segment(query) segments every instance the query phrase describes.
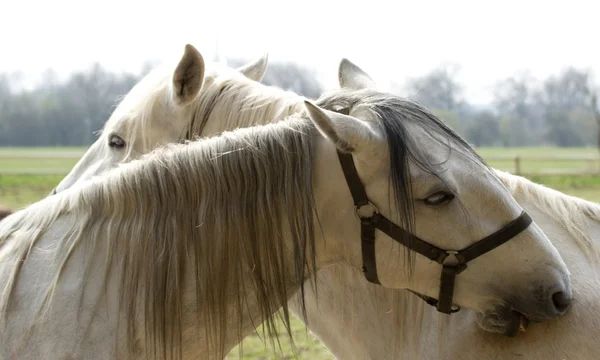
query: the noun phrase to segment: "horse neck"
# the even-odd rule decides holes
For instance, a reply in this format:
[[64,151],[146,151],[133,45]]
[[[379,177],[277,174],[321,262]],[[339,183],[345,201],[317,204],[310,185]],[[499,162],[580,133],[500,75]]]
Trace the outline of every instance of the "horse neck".
[[[243,338],[255,330],[257,326],[273,314],[264,312],[256,294],[256,285],[253,281],[252,271],[243,271],[243,278],[235,281],[244,285],[243,308],[240,308],[240,304],[233,300],[226,303],[230,315],[227,320],[232,322],[226,326],[230,329],[234,329],[239,325],[237,332],[225,334],[224,343],[225,354]],[[331,210],[331,200],[321,194],[326,193],[330,195],[335,192],[331,188],[339,190],[336,184],[343,180],[340,169],[337,180],[331,173],[331,161],[338,162],[331,144],[318,135],[313,158],[313,171],[328,173],[327,177],[317,175],[309,176],[315,188],[315,207],[318,214],[326,214],[339,213]],[[330,235],[333,227],[337,230],[338,226],[327,226],[322,224],[321,230],[314,233],[315,241],[316,268],[312,268],[309,263],[307,271],[312,274],[320,268],[341,260],[337,256],[341,249],[330,241],[326,245],[324,239]],[[287,267],[282,270],[288,273],[286,285],[288,297],[279,306],[285,306],[287,301],[295,294],[302,284],[295,282],[294,272],[298,270],[292,259],[287,259],[285,263]],[[285,248],[290,254],[279,254],[284,258],[291,257],[291,250],[295,247],[290,229],[284,230],[279,239],[286,244]],[[352,209],[352,201],[342,189],[347,198],[347,207]],[[350,210],[346,218],[339,220],[347,224],[348,218],[353,219]],[[318,181],[314,182],[313,178],[325,179],[326,186]],[[358,224],[349,231],[358,232]],[[255,130],[249,128],[238,130],[242,132]],[[218,137],[204,141],[218,140]],[[311,158],[311,156],[300,156],[304,158]],[[255,266],[262,266],[259,261]],[[271,309],[275,312],[280,307]],[[204,259],[201,261],[211,261],[211,259]],[[204,329],[204,331],[212,331],[212,329]],[[216,336],[216,334],[208,335],[207,336]],[[197,167],[204,171],[203,167]]]
[[[103,284],[113,284],[122,301],[113,297],[109,302],[121,304],[127,320],[139,325],[139,313],[143,315],[150,338],[140,340],[151,350],[155,344],[167,344],[168,331],[174,331],[173,339],[177,340],[180,328],[184,336],[198,334],[214,339],[227,350],[238,342],[237,334],[245,335],[287,302],[302,283],[305,257],[311,270],[310,250],[303,254],[303,244],[310,248],[313,235],[319,254],[325,246],[319,231],[315,231],[312,216],[316,205],[312,203],[313,169],[317,157],[315,146],[316,131],[305,119],[255,128],[238,129],[236,133],[181,145],[172,144],[63,193],[47,198],[18,214],[23,226],[15,226],[13,233],[18,237],[26,226],[41,230],[43,239],[20,237],[18,252],[10,253],[20,260],[35,242],[33,259],[54,239],[56,243],[57,260],[50,269],[35,269],[35,262],[26,262],[22,268],[35,275],[15,282],[26,284],[44,271],[50,274],[50,281],[41,283],[32,299],[44,298],[44,294],[64,295],[53,281],[54,274],[96,279],[88,285],[102,290]],[[66,212],[73,218],[62,230],[62,240],[48,228],[62,224],[54,217]],[[49,296],[47,302],[63,314],[72,303],[52,302]],[[0,299],[17,298],[23,294],[8,292]],[[80,264],[89,274],[72,273]],[[48,221],[31,218],[35,211]],[[190,310],[198,306],[197,316]],[[19,272],[13,272],[15,278],[21,276]]]
[[226,131],[230,131],[234,129],[266,124],[279,121],[304,109],[303,104],[304,98],[292,92],[282,90],[278,88],[268,86],[243,78],[221,79],[217,78],[208,84],[206,89],[202,89],[194,107],[196,109],[193,114],[192,135],[211,136]]
[[[311,204],[304,203],[311,198],[307,185],[331,194],[331,189],[314,185],[311,171],[315,167],[328,169],[332,166],[323,163],[324,153],[317,153],[327,141],[318,136],[318,145],[305,137],[316,135],[306,131],[306,122],[302,121],[256,128],[244,128],[236,131],[236,135],[217,137],[185,146],[173,145],[178,151],[193,151],[196,146],[209,147],[211,143],[219,144],[218,151],[211,151],[202,162],[194,163],[189,153],[158,160],[159,163],[170,164],[168,169],[157,169],[168,173],[164,177],[174,177],[171,185],[168,179],[153,182],[166,184],[170,192],[162,196],[184,208],[194,208],[194,219],[210,219],[210,224],[191,223],[181,220],[178,231],[198,235],[188,245],[193,253],[202,255],[193,266],[188,267],[186,274],[199,274],[202,278],[197,282],[194,276],[183,276],[189,280],[182,293],[195,293],[199,282],[204,290],[225,283],[218,292],[195,294],[183,308],[193,308],[197,303],[201,304],[199,318],[205,338],[219,339],[226,353],[241,340],[288,301],[301,285],[296,274],[304,268],[296,262],[302,255],[295,252],[305,244],[310,248],[310,237],[314,235],[317,267],[328,260],[332,251],[330,245],[325,249],[323,237],[319,231],[312,232],[312,225],[307,225],[313,214]],[[177,171],[177,163],[173,159],[185,159],[183,166],[193,173],[188,177]],[[199,179],[187,189],[177,184],[179,178]],[[292,182],[287,175],[298,169],[307,176]],[[222,327],[217,322],[220,318],[210,318],[214,312],[226,314],[227,323]],[[251,141],[256,132],[274,132],[285,129],[277,133],[255,139],[259,146]],[[239,202],[242,198],[255,206],[251,208],[240,209]],[[321,209],[327,201],[317,195],[315,207]],[[231,269],[208,265],[219,261],[230,264]],[[203,241],[215,242],[209,247],[193,247]],[[202,193],[198,196],[189,196],[193,188],[199,188]],[[270,183],[269,196],[260,196],[269,187],[259,182]],[[225,255],[207,251],[211,248],[220,249]],[[269,201],[280,205],[271,207],[262,204]],[[328,187],[336,187],[330,180],[324,181]],[[197,197],[204,200],[199,205],[193,202]],[[248,151],[236,152],[240,147],[246,147]],[[254,157],[254,159],[244,160],[235,157]],[[252,176],[244,175],[244,171],[253,171]],[[311,261],[307,259],[309,270],[313,270]],[[191,215],[181,213],[177,217],[182,218]],[[183,206],[186,202],[193,201],[189,206]],[[280,151],[284,148],[296,151]],[[284,275],[268,275],[277,272]],[[328,148],[327,153],[336,154]],[[350,208],[353,203],[347,198]],[[222,153],[229,156],[215,156]],[[310,260],[310,250],[306,255]],[[321,179],[325,176],[314,176]]]

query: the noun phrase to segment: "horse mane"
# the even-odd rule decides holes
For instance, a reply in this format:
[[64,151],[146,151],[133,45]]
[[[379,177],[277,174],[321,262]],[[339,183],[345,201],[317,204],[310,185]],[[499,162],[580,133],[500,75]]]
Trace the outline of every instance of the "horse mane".
[[[180,134],[180,141],[195,139],[202,134],[208,122],[218,122],[220,129],[232,129],[270,123],[303,110],[303,97],[291,91],[285,91],[279,88],[265,85],[249,79],[237,71],[219,64],[207,63],[207,70],[202,87],[196,97],[188,107],[189,117],[186,131]],[[150,121],[154,118],[153,114],[155,107],[163,101],[165,96],[170,96],[172,89],[171,80],[173,67],[164,65],[154,70],[135,86],[123,99],[109,120],[105,124],[104,129],[110,128],[115,120],[123,116],[127,116],[138,119],[127,123],[134,137],[131,141],[136,141],[135,135],[146,134],[151,127]],[[142,135],[140,142],[145,150],[154,146],[147,142],[147,137]],[[135,109],[131,113],[123,114],[120,109]],[[128,147],[128,156],[132,157],[132,149]]]
[[304,110],[304,97],[290,91],[285,91],[279,88],[265,85],[249,79],[237,72],[233,72],[229,69],[225,69],[214,75],[205,77],[204,84],[192,106],[195,110],[188,130],[189,138],[193,138],[203,133],[206,124],[212,119],[217,119],[221,129],[235,129],[239,127],[249,127],[273,122]]
[[[258,325],[266,319],[266,330],[275,340],[278,336],[272,316],[282,305],[285,327],[291,332],[287,305],[295,283],[302,291],[308,273],[315,268],[314,238],[315,234],[312,189],[313,136],[305,136],[316,130],[309,120],[291,120],[286,122],[236,130],[203,141],[167,145],[77,187],[38,202],[0,224],[0,245],[14,236],[14,247],[1,259],[17,263],[0,295],[0,313],[4,322],[21,263],[26,260],[31,250],[62,214],[71,216],[70,228],[53,249],[58,269],[38,311],[49,305],[65,267],[75,249],[82,248],[91,253],[102,241],[107,247],[103,287],[112,271],[120,274],[119,305],[125,316],[128,351],[134,352],[135,335],[145,330],[149,354],[160,358],[181,357],[183,308],[182,299],[184,269],[193,269],[192,281],[197,299],[195,310],[206,315],[202,320],[209,331],[206,341],[209,348],[224,355],[224,342],[230,318],[243,318],[248,302],[243,295],[247,290],[255,299],[262,318],[250,319]],[[144,330],[136,327],[136,315],[144,317]],[[91,265],[88,260],[82,279],[88,278]],[[284,235],[292,238],[291,248],[281,240]],[[243,281],[251,273],[251,282]],[[241,321],[237,330],[241,333]]]
[[497,175],[506,187],[514,194],[519,194],[525,199],[531,199],[534,204],[541,210],[563,226],[572,236],[576,240],[578,244],[593,263],[600,263],[600,244],[596,243],[591,237],[588,228],[587,218],[600,223],[600,205],[577,197],[571,196],[539,184],[533,182],[520,176],[510,174],[499,170],[495,170]]

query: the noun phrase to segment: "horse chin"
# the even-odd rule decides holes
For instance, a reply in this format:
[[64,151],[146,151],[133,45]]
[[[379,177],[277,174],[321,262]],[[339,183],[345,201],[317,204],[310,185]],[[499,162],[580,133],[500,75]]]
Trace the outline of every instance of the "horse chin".
[[505,311],[490,313],[482,313],[478,314],[478,324],[484,331],[502,334],[509,337],[515,337],[521,332],[525,332],[528,326],[529,322],[528,318],[516,311],[512,310],[513,311]]

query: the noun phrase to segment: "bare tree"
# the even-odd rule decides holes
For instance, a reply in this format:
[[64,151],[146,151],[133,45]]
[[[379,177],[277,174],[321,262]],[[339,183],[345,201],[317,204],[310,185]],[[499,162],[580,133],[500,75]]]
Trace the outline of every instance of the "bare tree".
[[545,141],[561,146],[581,146],[590,141],[589,130],[590,122],[594,122],[590,108],[591,73],[587,70],[578,69],[570,66],[558,74],[550,77],[544,81],[543,86],[538,95],[540,106],[543,111],[546,132]]
[[538,100],[539,96],[536,87],[536,81],[528,72],[523,72],[500,81],[495,86],[493,104],[495,109],[499,115],[499,124],[501,131],[501,135],[504,139],[503,143],[507,146],[522,146],[532,144],[539,144],[543,138],[544,126]]
[[589,91],[590,95],[590,98],[591,108],[594,115],[594,119],[595,119],[598,126],[598,134],[597,145],[599,152],[600,150],[600,110],[598,109],[597,98],[597,93],[594,89]]
[[456,65],[445,65],[437,68],[424,76],[415,78],[409,79],[404,89],[410,98],[430,108],[455,112],[460,112],[461,108],[464,103],[464,86],[456,79],[460,68]]

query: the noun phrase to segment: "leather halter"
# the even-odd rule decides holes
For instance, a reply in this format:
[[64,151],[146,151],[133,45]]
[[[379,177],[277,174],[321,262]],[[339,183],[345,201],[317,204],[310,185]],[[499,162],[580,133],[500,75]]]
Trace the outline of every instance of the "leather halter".
[[[460,311],[460,306],[453,306],[453,298],[455,277],[467,268],[468,262],[492,250],[510,240],[523,231],[533,222],[530,217],[524,210],[521,215],[503,228],[466,248],[458,251],[444,250],[419,238],[396,225],[380,214],[377,209],[368,199],[366,192],[357,172],[352,155],[338,151],[339,160],[354,201],[356,217],[361,221],[361,243],[364,275],[370,283],[380,284],[377,273],[375,254],[375,230],[378,229],[394,240],[414,251],[442,265],[439,295],[437,300],[410,290],[440,312],[448,314]],[[372,211],[370,216],[360,216],[360,210],[364,207],[371,207]]]

